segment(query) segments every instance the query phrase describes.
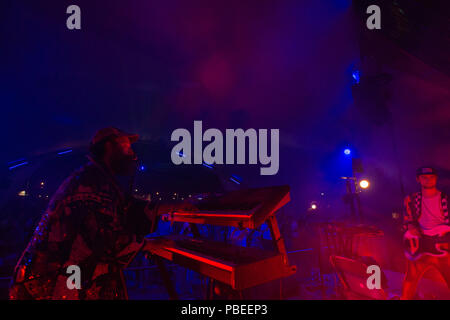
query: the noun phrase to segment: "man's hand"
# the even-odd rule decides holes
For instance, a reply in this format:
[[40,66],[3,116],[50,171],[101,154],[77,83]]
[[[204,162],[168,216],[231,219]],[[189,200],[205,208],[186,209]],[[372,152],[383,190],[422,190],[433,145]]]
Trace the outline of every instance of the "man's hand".
[[[409,224],[407,230],[404,235],[404,239],[408,241],[410,246],[410,250],[413,255],[418,249],[419,247],[419,239],[421,235],[420,231],[415,225]],[[413,217],[411,207],[412,200],[410,195],[404,198],[405,213],[404,220],[406,222],[411,222],[413,221]]]
[[411,254],[415,254],[419,247],[419,238],[421,235],[421,234],[418,228],[414,226],[410,225],[409,227],[408,225],[408,232],[407,230],[404,236],[404,238],[409,242]]
[[194,212],[198,210],[196,206],[189,202],[185,201],[185,202],[174,204],[167,203],[165,204],[160,204],[158,208],[158,215],[161,215],[177,211],[187,211]]
[[[408,227],[407,234],[408,232],[410,236],[416,237],[420,237],[421,235],[421,234],[420,230],[416,227],[412,225],[409,225]],[[406,234],[405,235],[406,237]]]

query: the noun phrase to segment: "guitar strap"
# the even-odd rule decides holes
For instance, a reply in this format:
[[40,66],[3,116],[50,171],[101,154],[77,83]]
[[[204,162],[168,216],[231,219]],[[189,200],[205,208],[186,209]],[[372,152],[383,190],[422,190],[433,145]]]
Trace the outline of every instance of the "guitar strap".
[[422,205],[422,194],[421,192],[417,192],[415,193],[414,194],[414,207],[415,209],[413,213],[413,217],[415,221],[418,221],[419,217],[420,218],[422,211],[421,213]]
[[443,192],[441,192],[441,206],[443,211],[444,217],[446,224],[450,225],[450,217],[448,211],[448,195]]

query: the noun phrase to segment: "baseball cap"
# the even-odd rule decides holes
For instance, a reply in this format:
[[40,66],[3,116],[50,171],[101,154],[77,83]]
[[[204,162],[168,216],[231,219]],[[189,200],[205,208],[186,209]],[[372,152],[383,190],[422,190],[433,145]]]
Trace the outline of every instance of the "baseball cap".
[[437,175],[437,170],[435,168],[428,166],[425,166],[418,168],[416,172],[416,176],[424,175],[428,174]]
[[94,136],[91,140],[91,146],[96,145],[101,142],[108,140],[112,138],[124,137],[128,137],[130,141],[130,143],[134,143],[135,142],[139,139],[139,135],[137,134],[133,134],[125,132],[117,128],[113,127],[108,127],[100,129],[96,132]]

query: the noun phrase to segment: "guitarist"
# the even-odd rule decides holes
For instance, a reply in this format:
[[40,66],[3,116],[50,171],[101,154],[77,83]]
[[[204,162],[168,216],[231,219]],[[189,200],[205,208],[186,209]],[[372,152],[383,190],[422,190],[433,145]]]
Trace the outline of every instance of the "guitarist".
[[[406,197],[404,203],[405,207],[404,224],[405,238],[410,241],[416,239],[420,241],[420,237],[429,230],[444,225],[450,225],[448,210],[448,196],[444,193],[438,190],[436,185],[438,176],[436,170],[431,167],[420,167],[416,173],[416,180],[421,186],[421,191],[412,194]],[[450,255],[440,257],[428,255],[424,255],[414,260],[408,260],[407,270],[403,285],[401,299],[413,299],[415,295],[418,282],[426,271],[432,267],[439,271],[446,281],[448,287],[450,288]]]

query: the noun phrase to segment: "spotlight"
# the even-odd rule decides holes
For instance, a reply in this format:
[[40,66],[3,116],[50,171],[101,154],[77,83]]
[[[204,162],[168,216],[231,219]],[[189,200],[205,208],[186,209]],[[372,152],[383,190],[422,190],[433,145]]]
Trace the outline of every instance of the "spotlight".
[[316,210],[317,209],[317,205],[316,204],[312,204],[311,207],[312,210]]
[[352,76],[354,80],[355,85],[356,84],[359,84],[360,80],[360,77],[361,75],[359,70],[355,70],[354,72],[353,70]]
[[370,185],[369,181],[367,180],[361,180],[359,183],[360,187],[363,189],[367,189]]
[[209,164],[205,162],[203,162],[202,165],[210,169],[213,169],[213,165],[211,164]]
[[24,166],[22,165],[26,165],[29,163],[27,162],[24,162],[20,163],[16,165],[9,167],[9,170],[11,170],[17,167]]
[[230,181],[234,182],[235,183],[240,185],[242,181],[242,178],[240,176],[236,175],[232,175],[230,179]]
[[70,153],[74,150],[68,149],[70,150],[67,150],[57,153],[59,155],[68,154],[66,153]]
[[351,150],[347,148],[344,150],[344,154],[348,156],[349,155],[351,154]]

